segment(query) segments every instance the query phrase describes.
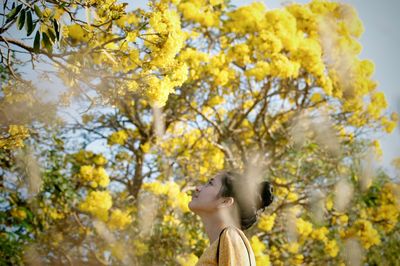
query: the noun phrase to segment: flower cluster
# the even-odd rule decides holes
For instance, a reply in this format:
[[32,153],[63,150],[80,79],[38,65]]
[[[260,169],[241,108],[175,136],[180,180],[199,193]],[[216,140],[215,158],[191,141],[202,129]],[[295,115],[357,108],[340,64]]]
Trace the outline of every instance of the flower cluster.
[[[103,187],[107,187],[110,181],[109,177],[107,173],[103,167],[94,167],[91,165],[84,165],[80,167],[80,169],[79,176],[82,181],[89,183],[91,187],[95,188],[99,186]],[[97,160],[100,162],[101,158]]]
[[129,136],[126,130],[121,130],[114,132],[108,137],[108,142],[107,140],[108,145],[116,145],[114,144],[124,145],[127,140]]
[[276,217],[276,213],[274,213],[270,215],[262,214],[259,219],[257,226],[260,229],[267,232],[271,231],[274,225]]
[[150,191],[157,195],[167,195],[167,204],[173,208],[177,208],[181,210],[181,211],[185,213],[190,211],[188,207],[188,203],[190,202],[191,198],[187,193],[180,191],[179,185],[175,182],[169,182],[163,183],[156,181],[149,183],[143,183],[143,189]]
[[255,235],[251,237],[250,242],[252,248],[256,259],[256,264],[259,265],[267,265],[265,266],[271,265],[270,259],[269,255],[265,254],[264,252],[266,249],[266,245]]
[[366,249],[368,249],[373,245],[380,245],[381,243],[380,235],[379,235],[378,231],[374,228],[372,224],[369,220],[361,218],[362,219],[357,219],[354,223],[350,228],[346,230],[341,232],[341,236],[342,238],[346,238],[350,237],[357,236],[360,238],[362,246]]
[[112,206],[112,198],[109,192],[110,191],[91,191],[89,193],[84,201],[80,203],[79,208],[83,211],[87,212],[100,219],[101,220],[106,221],[108,218],[108,211]]
[[128,214],[130,213],[126,211],[125,212],[120,210],[121,209],[111,210],[111,215],[107,223],[110,229],[117,229],[122,230],[126,228],[131,222],[132,221],[132,217]]
[[22,147],[24,146],[24,142],[23,142],[28,136],[29,138],[29,131],[25,126],[21,125],[10,125],[8,128],[7,136],[0,136],[0,149],[6,149]]

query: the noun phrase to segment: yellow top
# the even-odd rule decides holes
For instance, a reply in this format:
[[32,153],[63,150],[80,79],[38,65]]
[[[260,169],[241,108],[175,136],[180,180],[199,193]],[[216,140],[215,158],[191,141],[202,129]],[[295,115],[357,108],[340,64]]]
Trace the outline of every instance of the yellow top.
[[[254,253],[248,240],[244,233],[239,229],[235,227],[230,226],[222,233],[220,242],[219,261],[219,266],[250,266],[248,251],[250,254],[251,266],[256,266]],[[203,253],[199,259],[195,266],[202,266],[217,265],[217,255],[218,239],[216,239]]]

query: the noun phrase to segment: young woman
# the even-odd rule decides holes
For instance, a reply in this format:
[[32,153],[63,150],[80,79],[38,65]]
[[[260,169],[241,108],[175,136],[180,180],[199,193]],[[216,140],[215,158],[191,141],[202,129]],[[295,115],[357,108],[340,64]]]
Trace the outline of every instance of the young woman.
[[259,213],[272,203],[274,197],[272,193],[274,188],[266,181],[259,183],[254,186],[248,185],[249,181],[242,175],[236,171],[225,170],[220,172],[212,178],[205,184],[196,188],[193,194],[192,199],[188,206],[190,210],[200,216],[210,241],[210,245],[203,253],[196,265],[197,266],[213,265],[232,266],[241,266],[245,265],[256,266],[254,253],[248,240],[242,230],[245,230],[252,226],[257,220]]

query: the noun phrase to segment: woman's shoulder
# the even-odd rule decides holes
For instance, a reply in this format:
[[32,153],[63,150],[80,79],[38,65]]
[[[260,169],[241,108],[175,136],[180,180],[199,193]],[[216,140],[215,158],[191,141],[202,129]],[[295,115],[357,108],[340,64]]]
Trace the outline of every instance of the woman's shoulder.
[[244,234],[242,230],[234,226],[229,226],[225,228],[224,229],[223,235],[224,234],[231,236],[237,236],[243,234]]
[[247,238],[243,231],[236,227],[233,226],[228,228],[223,232],[221,240],[220,255],[221,262],[230,262],[226,264],[222,263],[222,265],[249,265],[249,260],[251,261],[251,265],[255,264],[255,258],[250,243]]
[[226,230],[223,231],[221,236],[221,240],[226,241],[238,243],[242,243],[245,242],[246,237],[244,233],[238,228],[234,226],[230,226],[224,229]]

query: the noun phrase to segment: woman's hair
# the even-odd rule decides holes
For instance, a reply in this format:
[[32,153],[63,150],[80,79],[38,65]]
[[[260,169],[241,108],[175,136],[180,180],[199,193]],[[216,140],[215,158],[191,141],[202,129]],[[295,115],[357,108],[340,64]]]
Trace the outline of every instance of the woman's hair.
[[255,200],[253,201],[249,201],[249,196],[246,192],[246,186],[243,186],[246,181],[243,175],[238,172],[234,170],[224,170],[219,173],[221,176],[221,181],[222,185],[218,195],[222,197],[233,197],[238,206],[240,218],[240,222],[241,230],[245,230],[249,228],[257,221],[259,213],[265,210],[266,207],[270,205],[273,201],[274,197],[273,192],[273,188],[267,180],[257,184],[256,189],[256,195],[249,195],[254,196]]

